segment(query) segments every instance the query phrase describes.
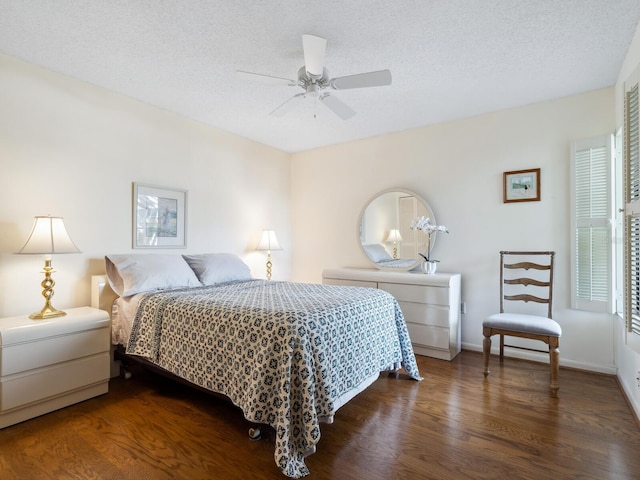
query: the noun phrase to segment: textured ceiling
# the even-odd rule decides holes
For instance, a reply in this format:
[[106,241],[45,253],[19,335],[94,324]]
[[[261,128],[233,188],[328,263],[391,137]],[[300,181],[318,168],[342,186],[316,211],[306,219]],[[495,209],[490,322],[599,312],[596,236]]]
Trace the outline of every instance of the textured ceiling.
[[[640,18],[640,0],[629,0],[326,0],[322,2],[302,0],[243,1],[221,0],[0,0],[0,52],[7,54],[289,152],[295,152],[613,86]],[[345,122],[311,97],[283,118],[270,116],[270,112],[301,89],[284,85],[267,85],[238,77],[237,69],[295,79],[297,70],[304,64],[301,37],[304,32],[327,38],[325,65],[334,77],[390,68],[393,76],[392,86],[334,92],[358,114]]]

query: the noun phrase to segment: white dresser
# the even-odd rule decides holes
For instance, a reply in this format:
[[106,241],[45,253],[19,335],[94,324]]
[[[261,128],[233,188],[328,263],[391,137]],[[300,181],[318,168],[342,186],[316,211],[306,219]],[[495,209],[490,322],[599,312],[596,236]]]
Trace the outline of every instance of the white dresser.
[[107,392],[110,374],[110,319],[107,312],[89,307],[67,309],[67,315],[50,319],[34,320],[25,315],[0,319],[0,429]]
[[439,273],[432,275],[420,273],[383,271],[374,269],[341,268],[323,270],[323,283],[330,285],[345,285],[371,287],[381,289],[390,293],[397,299],[405,318],[415,353],[446,360],[452,360],[461,350],[461,328],[460,317],[461,295],[461,274]]

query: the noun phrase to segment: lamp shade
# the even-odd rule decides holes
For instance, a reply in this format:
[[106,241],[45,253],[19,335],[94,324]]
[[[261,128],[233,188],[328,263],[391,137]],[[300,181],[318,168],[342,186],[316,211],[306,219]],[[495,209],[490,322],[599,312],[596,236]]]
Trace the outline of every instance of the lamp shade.
[[402,237],[398,229],[390,229],[389,234],[386,239],[385,242],[398,242],[402,241]]
[[278,242],[275,232],[272,230],[263,230],[261,238],[255,250],[263,251],[282,250],[282,249]]
[[80,251],[74,243],[67,232],[62,218],[49,216],[36,216],[31,232],[25,244],[18,253],[21,254],[54,254],[79,253]]

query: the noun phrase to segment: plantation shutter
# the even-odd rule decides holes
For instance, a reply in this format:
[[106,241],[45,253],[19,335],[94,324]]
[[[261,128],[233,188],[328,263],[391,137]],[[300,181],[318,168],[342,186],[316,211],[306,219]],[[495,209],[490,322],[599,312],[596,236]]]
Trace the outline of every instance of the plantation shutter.
[[638,74],[637,70],[629,82],[625,83],[624,134],[625,146],[624,150],[625,174],[625,267],[625,289],[626,303],[625,316],[628,332],[640,335],[640,157],[640,122],[638,84]]
[[613,283],[612,279],[613,253],[613,199],[612,192],[613,154],[613,135],[607,135],[576,142],[572,145],[572,199],[573,246],[572,265],[572,308],[597,312],[613,312]]

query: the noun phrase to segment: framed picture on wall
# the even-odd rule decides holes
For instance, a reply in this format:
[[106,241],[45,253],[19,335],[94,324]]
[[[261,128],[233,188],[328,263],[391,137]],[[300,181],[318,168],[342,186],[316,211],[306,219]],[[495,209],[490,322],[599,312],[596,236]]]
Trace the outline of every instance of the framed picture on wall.
[[186,229],[187,191],[134,183],[133,188],[133,248],[186,248]]
[[533,169],[513,171],[503,173],[503,203],[517,202],[540,201],[540,168]]

